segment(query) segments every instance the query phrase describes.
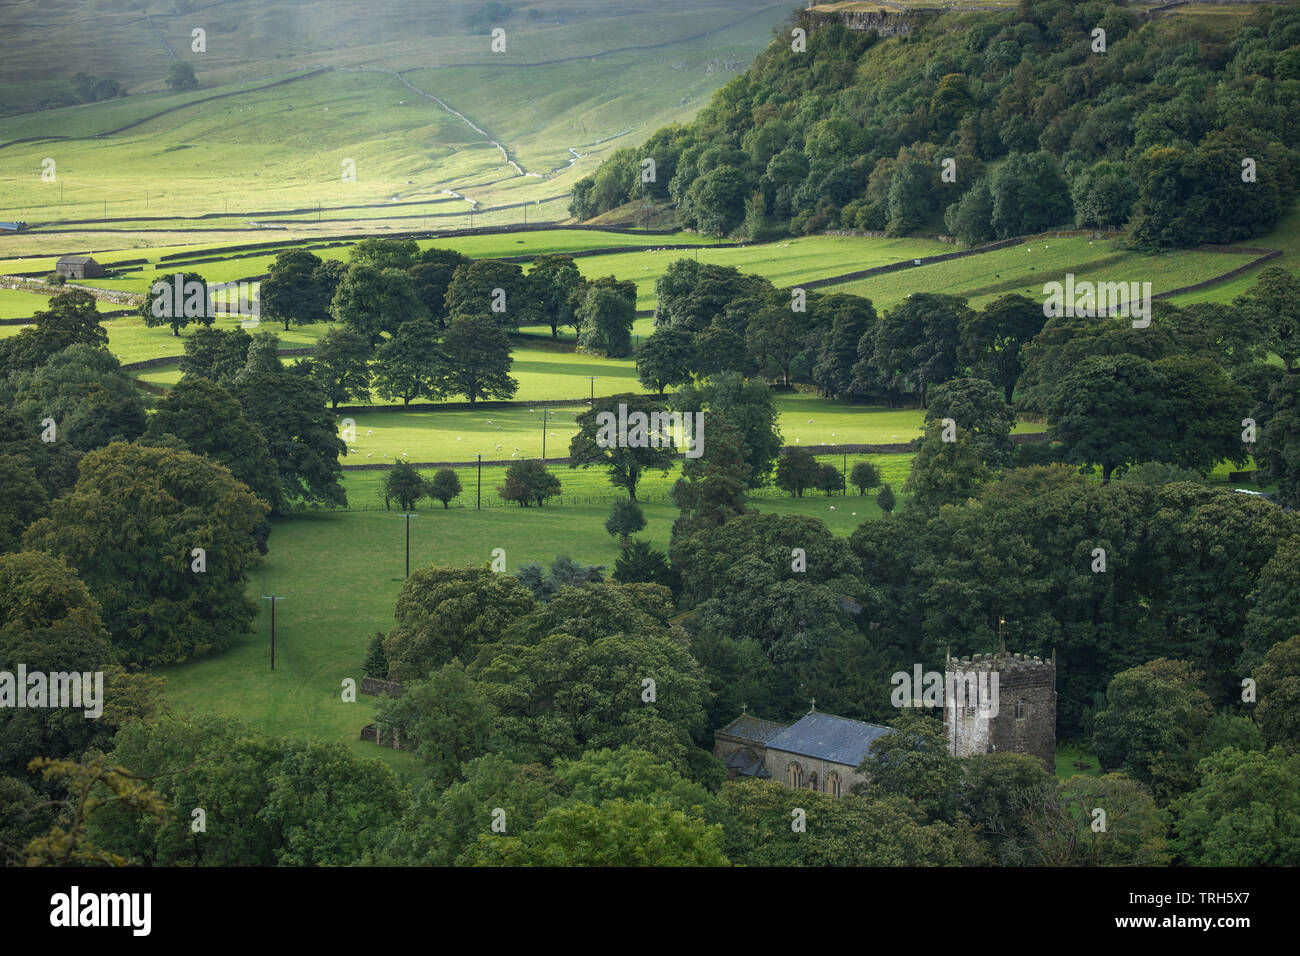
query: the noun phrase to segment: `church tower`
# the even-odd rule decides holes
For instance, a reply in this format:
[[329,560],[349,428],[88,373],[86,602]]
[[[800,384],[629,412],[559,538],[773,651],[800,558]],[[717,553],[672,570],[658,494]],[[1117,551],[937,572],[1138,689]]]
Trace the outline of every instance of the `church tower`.
[[1002,651],[996,654],[977,654],[969,659],[948,657],[945,674],[944,724],[951,754],[959,758],[981,753],[1010,752],[1031,755],[1041,760],[1047,773],[1055,773],[1056,673],[1055,652],[1050,660]]

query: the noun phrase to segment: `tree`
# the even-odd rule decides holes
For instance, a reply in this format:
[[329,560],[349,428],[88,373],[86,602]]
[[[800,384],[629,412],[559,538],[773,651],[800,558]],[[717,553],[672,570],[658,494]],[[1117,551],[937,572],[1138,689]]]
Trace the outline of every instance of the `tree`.
[[373,237],[362,239],[351,247],[350,256],[351,263],[364,265],[381,271],[389,269],[407,270],[413,267],[421,256],[418,244],[415,239],[394,239]]
[[745,201],[750,191],[750,186],[743,173],[733,167],[719,166],[695,181],[690,188],[689,206],[694,211],[701,231],[718,235],[729,234],[743,221]]
[[147,444],[170,434],[181,440],[187,450],[206,457],[230,470],[233,475],[270,506],[272,514],[283,513],[285,506],[279,475],[268,445],[259,428],[246,417],[243,409],[229,392],[205,378],[187,378],[178,383],[167,395],[160,399],[144,433]]
[[845,487],[844,477],[838,468],[830,463],[820,464],[816,478],[815,485],[817,489],[824,492],[829,498],[835,491],[842,491]]
[[745,494],[750,467],[743,457],[744,448],[740,431],[726,417],[714,417],[708,443],[700,457],[685,459],[681,477],[674,484],[671,494],[681,513],[672,528],[672,539],[703,529],[718,527],[737,515],[745,513]]
[[147,327],[170,326],[174,336],[180,337],[180,329],[187,327],[192,321],[202,325],[211,325],[215,318],[206,280],[200,274],[183,272],[166,275],[151,285],[140,308],[140,313]]
[[16,455],[0,454],[0,487],[5,488],[5,496],[0,502],[0,554],[18,550],[24,530],[38,517],[45,513],[49,502],[49,496],[39,481],[33,468],[25,459]]
[[849,476],[849,480],[852,485],[858,488],[860,496],[865,494],[866,490],[881,486],[881,476],[878,467],[870,461],[861,461],[854,464]]
[[259,295],[260,309],[270,320],[283,322],[285,332],[289,331],[290,321],[306,324],[329,320],[329,308],[333,293],[324,280],[321,271],[322,259],[304,249],[291,249],[277,254],[266,278],[262,282]]
[[443,343],[446,365],[438,384],[439,389],[447,394],[464,394],[472,406],[479,397],[493,399],[509,399],[517,392],[518,382],[509,375],[512,359],[507,334],[489,315],[454,316],[447,327]]
[[[279,356],[279,340],[276,334],[268,332],[254,333],[249,343],[246,360],[233,379],[233,386],[241,386],[253,376],[269,373],[281,373],[287,370]],[[307,366],[294,366],[300,371],[305,371]]]
[[241,328],[227,330],[206,327],[197,329],[184,343],[185,354],[181,359],[182,379],[199,378],[207,379],[224,388],[229,388],[237,375],[247,362],[249,350],[253,340],[251,336]]
[[1275,266],[1261,271],[1253,288],[1247,293],[1234,300],[1233,307],[1248,314],[1265,332],[1265,340],[1269,348],[1281,357],[1287,372],[1293,371],[1300,356],[1300,279],[1295,272]]
[[[256,533],[268,509],[224,468],[191,453],[116,443],[85,456],[74,493],[51,504],[50,516],[39,520],[26,532],[26,546],[62,556],[77,572],[103,608],[103,620],[124,660],[148,665],[178,661],[213,648],[227,647],[237,636],[250,630],[257,608],[246,594],[247,572],[259,562]],[[194,549],[203,548],[204,570],[196,571]]]
[[419,499],[428,495],[430,490],[428,484],[421,476],[414,466],[405,461],[398,461],[387,474],[384,483],[384,499],[392,498],[397,500],[402,511],[408,512],[414,509]]
[[311,371],[312,377],[331,403],[331,409],[336,411],[341,402],[352,400],[368,401],[370,394],[370,359],[371,344],[366,335],[347,327],[334,327],[321,336],[311,359]]
[[1031,860],[1032,835],[1026,809],[1040,804],[1039,795],[1046,801],[1057,790],[1055,780],[1044,769],[1041,761],[1028,755],[1002,751],[973,755],[961,760],[962,780],[957,792],[957,809],[979,828],[980,839],[989,847],[991,856],[1002,866],[1027,866]]
[[33,325],[22,329],[15,335],[0,340],[0,376],[14,371],[30,371],[43,364],[53,356],[70,346],[80,344],[100,348],[107,347],[107,332],[100,324],[100,318],[94,299],[83,290],[73,290],[51,297],[48,311],[38,311],[33,318]]
[[1158,456],[1165,461],[1206,474],[1220,461],[1227,460],[1242,468],[1248,460],[1241,438],[1241,421],[1250,405],[1250,397],[1243,389],[1231,382],[1216,362],[1207,358],[1179,354],[1152,363],[1161,383],[1169,417],[1167,432],[1170,438],[1167,449]]
[[1254,672],[1259,698],[1256,719],[1269,746],[1281,746],[1293,752],[1300,749],[1300,694],[1300,632],[1285,641],[1281,641],[1268,650],[1261,664]]
[[1073,217],[1068,188],[1056,161],[1049,153],[1041,151],[1033,154],[1011,153],[1006,160],[991,176],[990,189],[992,200],[991,224],[999,239],[1036,233],[1069,222]]
[[[127,674],[118,664],[118,656],[103,625],[100,605],[65,561],[46,552],[22,551],[0,556],[0,669],[12,676],[23,665],[29,673],[100,673],[103,677],[101,712],[68,710],[57,706],[16,708],[10,703],[0,710],[0,770],[13,777],[23,777],[34,754],[55,759],[80,754],[91,748],[106,749],[123,722],[152,717],[160,695],[162,679],[142,674]],[[28,690],[20,683],[17,688],[20,699]]]
[[415,284],[410,274],[400,269],[389,268],[381,270],[361,262],[349,267],[335,293],[330,308],[334,317],[367,336],[372,344],[379,343],[385,333],[393,335],[404,322],[429,318],[417,294]]
[[171,89],[175,91],[194,89],[198,87],[198,82],[192,65],[178,61],[172,64],[165,84]]
[[871,363],[884,387],[899,395],[910,387],[918,392],[925,408],[928,387],[954,378],[960,366],[960,330],[972,314],[961,297],[916,292],[883,316],[875,326]]
[[1200,785],[1174,804],[1176,844],[1183,858],[1192,866],[1295,866],[1300,863],[1300,755],[1277,747],[1268,752],[1244,752],[1231,746],[1203,759],[1198,766]]
[[1106,690],[1107,706],[1095,716],[1093,743],[1102,766],[1107,769],[1121,769],[1151,788],[1158,799],[1166,800],[1195,786],[1198,739],[1212,715],[1210,700],[1200,686],[1204,675],[1187,662],[1162,658],[1117,674]]
[[645,751],[626,746],[613,749],[586,750],[577,760],[559,760],[555,762],[556,788],[572,800],[597,804],[616,799],[667,806],[692,816],[700,816],[712,822],[720,818],[721,808],[715,795],[704,785],[681,774],[670,764]]
[[56,439],[66,439],[76,450],[91,450],[115,440],[132,440],[143,432],[146,422],[145,406],[139,391],[116,359],[106,348],[76,343],[57,353],[36,369],[12,373],[7,381],[0,381],[0,399],[13,407],[22,420],[35,423],[51,417],[57,424]]
[[449,468],[442,468],[437,471],[430,482],[428,494],[433,498],[442,502],[445,509],[449,508],[449,502],[458,496],[462,490],[461,483],[455,471]]
[[583,278],[572,256],[560,254],[540,255],[533,263],[526,279],[539,316],[550,326],[553,338],[557,337],[559,328],[571,324],[573,317],[573,308],[570,302],[573,292],[583,284]]
[[463,779],[443,789],[430,781],[415,789],[401,823],[388,834],[390,842],[384,861],[409,865],[468,865],[477,849],[478,835],[488,834],[495,809],[504,811],[510,833],[521,833],[531,828],[561,798],[554,792],[552,775],[548,768],[536,765],[521,765],[499,754],[492,753],[467,762],[463,769]]
[[608,287],[591,286],[587,290],[576,310],[576,316],[581,323],[578,345],[587,350],[600,350],[610,357],[622,357],[631,353],[631,330],[635,317],[635,298],[630,300],[618,291]]
[[689,331],[677,328],[661,328],[656,330],[642,342],[636,352],[636,363],[639,379],[643,385],[655,389],[661,397],[668,386],[690,383],[693,369],[697,363],[694,346],[694,337]]
[[468,857],[475,865],[506,866],[725,866],[729,862],[720,850],[721,826],[708,824],[669,807],[617,799],[594,805],[580,801],[551,809],[536,826],[518,836],[482,835]]
[[1267,412],[1267,417],[1261,419],[1259,440],[1255,456],[1263,479],[1279,482],[1278,497],[1281,503],[1295,507],[1300,506],[1300,443],[1295,436],[1300,435],[1300,374],[1290,373],[1281,377],[1270,389],[1267,406],[1256,410],[1255,415]]
[[431,321],[421,319],[402,323],[395,334],[379,346],[375,354],[374,387],[379,396],[386,400],[401,398],[404,405],[409,405],[411,400],[423,397],[433,399],[440,397],[439,385],[445,362],[438,340],[438,332]]
[[633,540],[626,549],[622,549],[614,565],[613,578],[620,583],[653,583],[670,588],[675,582],[673,573],[665,553],[654,549],[647,542],[640,540]]
[[[735,780],[726,782],[719,793],[725,811],[723,850],[737,866],[932,866],[977,865],[988,862],[969,827],[925,823],[915,804],[905,796],[874,798],[846,794],[840,798],[812,791],[793,792],[777,781]],[[804,810],[805,830],[796,833],[790,825],[794,808]]]
[[943,724],[933,717],[907,709],[894,723],[894,732],[880,737],[874,742],[857,770],[868,779],[869,783],[853,785],[853,792],[903,796],[912,798],[923,812],[927,821],[955,821],[962,774],[962,762],[950,754]]
[[346,505],[346,494],[339,480],[342,473],[339,455],[346,454],[346,444],[338,437],[332,415],[325,406],[325,397],[309,379],[285,370],[252,373],[232,389],[247,417],[266,438],[269,451],[278,471],[282,493],[286,499]]
[[469,262],[456,268],[446,294],[446,311],[450,318],[487,315],[500,325],[511,328],[533,323],[536,312],[527,278],[519,265],[496,259],[481,259]]
[[1079,228],[1119,229],[1128,221],[1140,190],[1130,171],[1123,163],[1103,161],[1095,164],[1075,180],[1071,188],[1071,194],[1075,211],[1075,223]]
[[[503,645],[475,675],[498,710],[497,729],[508,742],[507,751],[529,760],[572,759],[593,748],[628,746],[647,751],[682,772],[689,770],[696,735],[703,733],[708,686],[703,673],[682,642],[661,628],[629,627],[626,633],[603,629],[590,640],[560,628],[532,644]],[[653,679],[655,691],[643,681]]]
[[415,287],[418,299],[425,308],[436,330],[441,331],[445,325],[447,316],[446,294],[456,268],[470,261],[462,255],[452,250],[432,248],[425,251],[417,262],[408,269]]
[[636,503],[628,499],[619,499],[614,502],[610,514],[605,523],[605,527],[610,536],[619,536],[623,549],[628,546],[629,536],[645,528],[646,520],[644,514]]
[[1116,468],[1147,457],[1167,440],[1165,405],[1160,378],[1151,363],[1137,356],[1124,354],[1116,356],[1094,356],[1085,359],[1059,381],[1047,404],[1047,413],[1054,437],[1063,443],[1066,460],[1082,464],[1101,465],[1103,482],[1108,483]]
[[830,321],[830,327],[822,342],[812,373],[813,380],[825,394],[832,397],[851,394],[853,390],[853,369],[858,357],[858,343],[876,326],[878,319],[871,301],[855,296],[836,294],[824,298],[816,303],[818,321]]
[[896,502],[895,497],[888,483],[882,485],[880,492],[877,495],[877,504],[886,515],[892,513],[896,506]]
[[[636,501],[636,487],[644,471],[652,469],[666,472],[673,466],[674,450],[670,441],[664,441],[656,448],[651,442],[651,416],[665,412],[664,406],[652,398],[632,393],[625,393],[596,399],[592,407],[577,416],[578,433],[571,439],[569,454],[571,468],[601,465],[607,467],[611,484],[627,491],[630,499]],[[616,434],[608,434],[611,429],[601,422],[631,421],[636,414],[646,417],[645,440],[632,445],[633,425],[628,425],[627,441]]]
[[561,484],[558,478],[546,470],[543,462],[528,460],[514,463],[507,468],[504,485],[498,487],[498,493],[504,501],[518,501],[521,507],[527,507],[532,503],[536,503],[538,507],[542,507],[545,499],[560,494]]
[[410,682],[404,685],[402,695],[385,702],[376,715],[376,724],[386,731],[392,729],[398,732],[404,748],[416,750],[424,762],[426,777],[436,785],[444,788],[460,777],[461,765],[488,752],[493,730],[494,709],[481,690],[467,675],[460,661],[454,659],[441,667],[426,680]]
[[783,384],[788,385],[791,368],[801,349],[799,324],[796,320],[796,314],[787,306],[773,306],[761,310],[749,320],[745,333],[747,351],[761,373],[770,378],[780,377]]
[[703,411],[709,421],[715,423],[724,418],[739,430],[743,457],[749,469],[745,485],[752,490],[767,484],[783,445],[779,427],[780,413],[772,390],[762,381],[745,379],[738,372],[727,372],[714,376],[698,389],[687,384],[672,400],[673,408],[688,412]]
[[508,625],[535,609],[533,595],[512,576],[493,572],[486,568],[434,567],[413,570],[399,593],[395,610],[396,625],[388,632],[383,643],[385,656],[389,662],[388,679],[402,681],[423,679],[453,659],[473,661],[481,645],[495,643]]
[[1011,457],[1013,450],[1010,435],[1015,423],[1015,413],[989,381],[979,378],[956,378],[935,387],[929,398],[926,414],[927,426],[941,424],[945,418],[954,422],[957,430],[969,435],[972,445],[981,461],[990,465],[1004,463]]
[[[1019,802],[1028,832],[1027,864],[1031,865],[1068,866],[1167,866],[1170,861],[1162,812],[1142,785],[1120,773],[1109,773],[1097,778],[1082,774],[1058,782],[1055,791],[1034,790],[1021,795]],[[1105,811],[1105,829],[1094,829],[1097,808]]]
[[993,301],[981,311],[971,313],[960,327],[962,360],[971,366],[973,372],[1003,389],[1006,404],[1011,405],[1015,387],[1024,369],[1023,347],[1042,330],[1045,320],[1041,304],[1022,295],[1010,294]]
[[810,450],[796,447],[787,447],[783,451],[776,468],[776,484],[794,497],[802,497],[805,489],[815,486],[819,473],[819,465]]
[[969,433],[957,432],[957,441],[944,441],[944,427],[935,421],[931,421],[914,459],[904,489],[907,496],[907,509],[935,516],[944,505],[965,505],[993,475],[981,460]]
[[963,245],[974,246],[993,240],[996,235],[992,222],[994,204],[988,177],[980,177],[974,184],[959,200],[948,207],[944,215],[945,226]]

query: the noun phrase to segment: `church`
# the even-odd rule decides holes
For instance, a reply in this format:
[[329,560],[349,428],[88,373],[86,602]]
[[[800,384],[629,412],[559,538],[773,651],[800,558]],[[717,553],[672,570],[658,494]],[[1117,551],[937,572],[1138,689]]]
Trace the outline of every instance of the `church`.
[[838,797],[854,784],[866,780],[857,770],[875,740],[893,731],[889,728],[817,712],[813,710],[793,724],[787,725],[760,719],[744,713],[715,733],[715,756],[725,761],[730,779],[740,776],[779,780],[791,789],[809,789]]
[[[1055,773],[1056,661],[1007,652],[1001,648],[996,654],[976,655],[969,659],[947,657],[944,687],[967,686],[991,688],[998,699],[991,708],[974,696],[944,698],[944,726],[950,752],[958,758],[999,751],[1025,754],[1039,758],[1048,773]],[[858,768],[876,741],[894,730],[883,726],[816,712],[815,702],[809,713],[790,725],[742,714],[715,733],[714,756],[724,761],[730,779],[745,777],[777,780],[790,789],[808,789],[838,797],[856,783],[867,781]],[[999,706],[1003,699],[1011,706]]]

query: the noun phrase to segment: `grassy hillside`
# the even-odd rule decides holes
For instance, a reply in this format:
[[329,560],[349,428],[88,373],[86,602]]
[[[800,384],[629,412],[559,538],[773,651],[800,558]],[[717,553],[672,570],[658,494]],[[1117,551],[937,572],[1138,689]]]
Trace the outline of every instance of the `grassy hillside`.
[[[470,199],[478,202],[476,223],[520,221],[524,202],[532,219],[565,219],[570,185],[611,149],[641,141],[657,125],[688,120],[716,88],[748,64],[786,8],[731,0],[667,1],[650,10],[616,4],[590,8],[562,0],[542,0],[505,18],[506,50],[491,51],[488,23],[468,24],[474,7],[443,1],[338,2],[308,10],[299,2],[238,0],[186,14],[188,6],[96,0],[88,4],[43,4],[39,23],[18,5],[0,6],[6,57],[0,61],[0,136],[0,218],[25,218],[37,229],[134,230],[250,229],[249,218],[273,222],[303,214],[273,215],[274,211],[321,207],[320,229],[355,222],[372,229],[466,226]],[[115,100],[30,112],[33,102],[70,88],[71,62],[81,70],[120,81],[131,95]],[[162,87],[174,55],[195,68],[202,88],[174,94]],[[207,53],[190,53],[190,29],[207,29]],[[57,182],[41,181],[42,160],[55,159]],[[344,181],[345,160],[355,168],[355,181]],[[392,209],[357,206],[398,202]]]

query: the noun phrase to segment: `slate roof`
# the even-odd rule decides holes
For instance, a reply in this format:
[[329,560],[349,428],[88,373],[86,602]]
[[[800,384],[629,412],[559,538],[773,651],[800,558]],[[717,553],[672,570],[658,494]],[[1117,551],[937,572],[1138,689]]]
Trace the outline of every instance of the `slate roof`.
[[57,260],[57,264],[67,264],[74,265],[85,264],[96,261],[91,256],[83,255],[65,255]]
[[738,775],[765,778],[769,776],[762,758],[749,748],[743,748],[729,755],[725,761],[725,767],[736,770]]
[[885,734],[894,732],[890,728],[820,713],[810,713],[766,741],[768,748],[821,759],[854,767],[859,765],[875,741]]
[[750,741],[761,745],[767,743],[775,736],[786,729],[788,725],[756,718],[747,714],[743,714],[717,732],[718,733]]

